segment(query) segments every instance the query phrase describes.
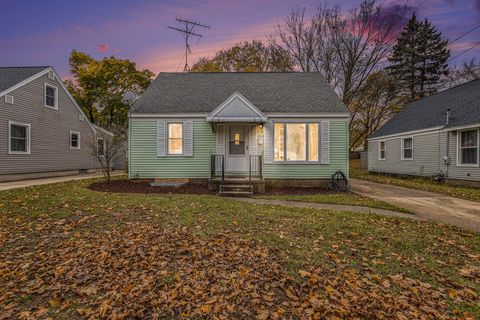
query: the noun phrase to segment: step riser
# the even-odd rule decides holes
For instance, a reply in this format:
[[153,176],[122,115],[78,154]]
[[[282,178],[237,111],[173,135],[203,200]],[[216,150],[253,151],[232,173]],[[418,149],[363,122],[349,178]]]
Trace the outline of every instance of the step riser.
[[246,192],[252,191],[253,188],[249,186],[248,187],[230,186],[223,186],[223,191],[248,191]]
[[253,195],[253,192],[219,192],[220,197],[221,196],[228,197],[249,197]]

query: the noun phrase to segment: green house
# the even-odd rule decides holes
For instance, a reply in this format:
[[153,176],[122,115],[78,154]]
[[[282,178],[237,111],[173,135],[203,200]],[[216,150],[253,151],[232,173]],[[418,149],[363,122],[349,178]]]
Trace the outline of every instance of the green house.
[[349,115],[345,106],[320,73],[283,72],[279,73],[160,73],[145,92],[133,106],[129,116],[129,179],[151,179],[157,181],[188,181],[192,183],[205,183],[225,194],[261,192],[267,187],[283,187],[324,186],[335,171],[340,170],[348,175],[348,127]]

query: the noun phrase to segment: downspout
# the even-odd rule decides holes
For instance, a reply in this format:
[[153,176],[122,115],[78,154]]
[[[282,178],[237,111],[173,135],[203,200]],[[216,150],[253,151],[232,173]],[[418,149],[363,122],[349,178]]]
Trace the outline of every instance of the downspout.
[[[444,158],[445,168],[446,172],[445,177],[445,182],[447,182],[448,178],[450,161],[449,152],[449,139],[450,133],[447,129],[446,134],[446,154]],[[446,118],[446,125],[447,127],[450,122],[450,119],[451,113],[450,109],[447,109]]]

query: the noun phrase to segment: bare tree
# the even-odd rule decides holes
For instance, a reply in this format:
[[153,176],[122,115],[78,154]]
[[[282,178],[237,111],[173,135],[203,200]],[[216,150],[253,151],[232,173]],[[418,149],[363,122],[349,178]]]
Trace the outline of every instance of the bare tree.
[[476,58],[472,58],[463,62],[459,67],[455,67],[451,69],[447,75],[444,80],[445,88],[450,88],[473,80],[480,79],[480,60]]
[[125,151],[125,146],[127,139],[127,131],[125,126],[111,124],[103,128],[95,126],[96,132],[91,141],[89,147],[90,152],[94,155],[96,160],[100,166],[102,172],[107,182],[111,183],[111,173],[113,169],[113,165],[114,161],[117,157],[122,156]]
[[397,6],[393,8],[386,8],[378,4],[373,0],[363,0],[360,5],[345,12],[336,7],[319,6],[316,11],[310,18],[306,17],[305,10],[296,9],[279,25],[270,40],[272,44],[282,47],[290,53],[300,70],[305,71],[320,71],[336,91],[350,110],[352,120],[350,124],[350,130],[360,112],[358,104],[352,103],[369,76],[373,73],[383,68],[392,49],[396,38],[406,21],[408,6]]
[[399,111],[404,102],[399,94],[399,90],[393,77],[389,75],[387,71],[380,71],[371,74],[360,89],[354,100],[351,103],[357,111],[357,116],[351,121],[350,144],[350,150],[363,145],[364,149],[368,149],[367,140],[368,136],[377,130],[397,112]]

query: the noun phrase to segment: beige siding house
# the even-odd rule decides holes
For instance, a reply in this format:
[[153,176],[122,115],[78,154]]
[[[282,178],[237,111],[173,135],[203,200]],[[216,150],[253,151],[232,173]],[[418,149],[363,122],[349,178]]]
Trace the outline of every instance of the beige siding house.
[[368,168],[370,172],[429,177],[436,175],[444,175],[449,181],[476,185],[480,185],[480,80],[475,80],[412,103],[408,105],[392,119],[370,137],[368,143]]
[[95,158],[90,147],[95,136],[96,131],[64,86],[59,76],[52,67],[1,67],[0,72],[0,181],[14,180],[79,173],[95,169]]

